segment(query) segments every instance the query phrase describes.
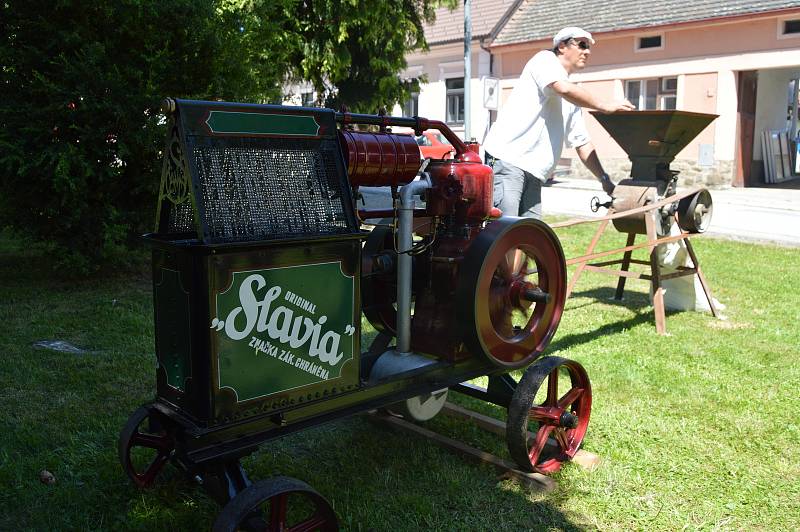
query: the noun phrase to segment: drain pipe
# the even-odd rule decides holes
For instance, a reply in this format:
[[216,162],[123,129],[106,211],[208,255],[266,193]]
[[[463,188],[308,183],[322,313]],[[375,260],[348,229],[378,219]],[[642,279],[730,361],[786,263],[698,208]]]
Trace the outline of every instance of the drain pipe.
[[430,176],[427,172],[423,172],[419,180],[410,183],[402,187],[399,192],[398,217],[398,275],[397,298],[397,344],[396,351],[401,354],[410,353],[411,321],[412,269],[412,258],[409,252],[412,248],[413,216],[415,205],[414,197],[421,195],[424,191],[432,186]]

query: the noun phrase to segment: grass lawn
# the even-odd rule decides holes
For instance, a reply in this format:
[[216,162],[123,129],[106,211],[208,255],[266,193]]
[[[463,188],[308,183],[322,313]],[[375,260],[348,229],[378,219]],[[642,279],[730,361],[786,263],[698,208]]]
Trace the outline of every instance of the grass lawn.
[[[360,417],[342,420],[269,443],[243,462],[253,480],[286,474],[308,482],[332,502],[344,530],[408,531],[637,529],[642,530],[722,529],[797,530],[800,526],[800,398],[800,296],[800,249],[745,244],[702,237],[693,241],[716,298],[727,305],[724,321],[693,312],[667,314],[668,337],[656,335],[645,282],[630,281],[624,304],[609,302],[617,279],[588,273],[580,279],[549,353],[581,361],[593,382],[593,413],[583,448],[602,457],[600,466],[591,472],[569,463],[555,476],[559,488],[548,494],[530,493],[512,481],[498,481],[492,468],[472,464],[421,439],[394,432]],[[168,467],[155,488],[140,493],[127,479],[116,458],[117,435],[131,411],[155,395],[152,302],[148,275],[73,281],[51,279],[45,257],[6,237],[0,237],[0,278],[2,282],[0,350],[0,530],[208,530],[220,508],[199,489]],[[504,440],[461,422],[440,416],[425,425],[507,458]],[[567,256],[582,255],[595,226],[559,230]],[[32,346],[38,340],[64,340],[91,352],[71,355]],[[451,394],[452,401],[503,419],[502,409]],[[624,237],[609,230],[601,243],[607,247],[624,245]],[[57,482],[47,486],[38,479],[42,468],[53,472]]]

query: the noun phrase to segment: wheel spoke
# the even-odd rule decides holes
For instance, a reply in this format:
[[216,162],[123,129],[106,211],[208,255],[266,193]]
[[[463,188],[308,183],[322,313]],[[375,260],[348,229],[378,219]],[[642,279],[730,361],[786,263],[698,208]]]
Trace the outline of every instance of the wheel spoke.
[[502,280],[508,283],[510,283],[512,279],[512,267],[513,257],[509,257],[511,252],[507,252],[501,259],[498,264],[497,270],[496,270]]
[[158,474],[166,464],[168,460],[168,453],[159,453],[147,467],[145,470],[140,473],[135,471],[131,466],[131,471],[139,482],[140,486],[145,487],[150,486],[153,482]]
[[559,371],[557,367],[548,375],[547,386],[547,394],[546,399],[544,404],[551,406],[557,406],[558,388],[558,381]]
[[144,447],[162,451],[171,449],[171,443],[170,438],[165,435],[157,435],[137,432],[131,437],[130,444],[131,447]]
[[507,289],[498,283],[498,285],[492,286],[492,296],[489,303],[490,320],[496,332],[504,336],[509,337],[513,335],[513,327],[511,319],[512,309],[508,304],[508,300]]
[[536,437],[528,453],[531,465],[535,466],[541,453],[545,446],[549,437],[554,428],[552,425],[542,425],[536,435]]
[[321,515],[317,512],[307,520],[303,522],[293,526],[286,531],[289,532],[308,532],[319,529],[323,529],[323,526],[328,523],[324,516]]
[[566,409],[570,405],[577,401],[584,393],[584,388],[573,387],[565,394],[558,400],[557,405],[562,409]]
[[529,419],[541,423],[552,424],[558,422],[561,411],[562,410],[557,408],[544,406],[535,406],[530,409],[529,415]]
[[515,249],[513,252],[511,267],[512,265],[512,274],[515,276],[519,276],[526,267],[527,261],[527,256],[523,250],[519,249]]
[[562,427],[557,427],[553,432],[553,437],[558,444],[561,449],[566,453],[569,451],[569,445],[568,438],[566,432]]
[[287,508],[288,494],[280,494],[270,498],[270,530],[275,530],[279,531],[284,530],[286,524]]

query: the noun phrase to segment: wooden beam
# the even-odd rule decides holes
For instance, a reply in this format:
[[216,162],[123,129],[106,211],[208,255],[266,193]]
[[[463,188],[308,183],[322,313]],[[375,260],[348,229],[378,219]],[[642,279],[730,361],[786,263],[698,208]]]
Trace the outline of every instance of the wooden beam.
[[[501,436],[505,438],[506,432],[506,423],[495,418],[481,414],[452,403],[446,402],[443,406],[441,413],[473,422],[477,426],[483,429]],[[572,459],[572,462],[586,469],[594,469],[600,461],[598,456],[582,449],[580,449]],[[551,438],[546,445],[556,447],[557,443]],[[528,438],[529,442],[534,439],[535,435],[528,431]]]
[[530,473],[519,470],[515,464],[491,454],[442,435],[398,417],[373,411],[372,417],[376,420],[391,427],[400,429],[424,437],[440,447],[456,452],[469,459],[491,465],[500,472],[500,477],[513,479],[534,490],[547,492],[557,488],[557,482],[548,476],[537,473]]

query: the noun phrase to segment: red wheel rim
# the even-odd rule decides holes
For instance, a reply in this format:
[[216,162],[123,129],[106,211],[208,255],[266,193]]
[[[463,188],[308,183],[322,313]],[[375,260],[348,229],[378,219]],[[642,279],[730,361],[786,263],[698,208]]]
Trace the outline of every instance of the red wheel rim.
[[[160,472],[169,460],[175,447],[174,438],[164,425],[157,432],[143,429],[144,425],[151,420],[151,412],[143,407],[134,412],[120,435],[119,449],[121,462],[125,471],[134,483],[140,488],[146,488],[151,486]],[[137,447],[155,451],[155,455],[143,469],[134,464],[132,454]]]
[[[517,385],[508,407],[507,430],[506,434],[509,452],[514,460],[522,469],[546,474],[558,471],[563,463],[575,456],[586,434],[591,411],[591,385],[587,373],[579,363],[563,358],[551,356],[538,360],[527,369]],[[530,421],[536,422],[535,429]]]
[[[532,406],[529,411],[529,419],[539,423],[539,428],[529,446],[528,457],[536,472],[548,474],[559,470],[562,464],[573,457],[579,448],[587,431],[591,406],[591,387],[586,371],[577,363],[569,360],[552,370],[545,379],[546,397],[542,404]],[[568,371],[571,384],[569,390],[559,390],[558,372],[563,368]],[[561,420],[564,413],[577,417],[577,425],[572,428],[563,426]],[[545,452],[546,446],[555,442],[557,448],[553,451]]]
[[330,504],[317,492],[306,483],[290,477],[276,477],[254,483],[233,497],[220,513],[214,523],[213,532],[231,532],[239,529],[290,532],[308,532],[312,531],[335,532],[339,530],[337,517]]

